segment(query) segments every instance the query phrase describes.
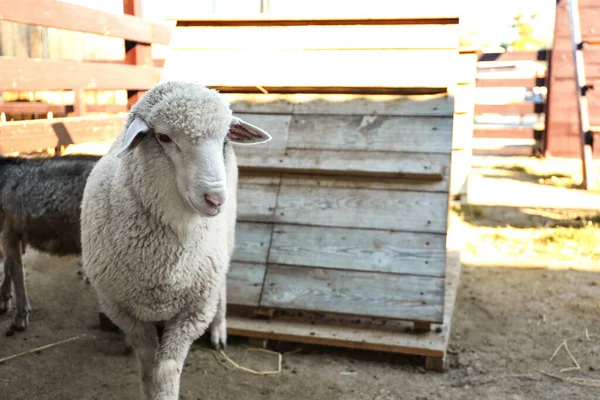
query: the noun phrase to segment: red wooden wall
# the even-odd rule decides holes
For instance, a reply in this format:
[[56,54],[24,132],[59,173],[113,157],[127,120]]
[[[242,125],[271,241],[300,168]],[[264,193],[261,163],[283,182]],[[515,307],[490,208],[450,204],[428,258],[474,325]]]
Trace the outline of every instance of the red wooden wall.
[[[553,50],[550,63],[550,88],[548,101],[547,126],[547,139],[546,156],[567,157],[580,157],[580,141],[579,136],[577,106],[569,15],[567,7],[568,0],[557,0]],[[597,89],[588,91],[588,97],[591,125],[600,126],[600,44],[584,46],[584,54],[586,78],[588,84],[593,84]],[[584,40],[600,41],[600,0],[579,0],[582,36]],[[600,138],[596,137],[594,148],[594,156],[600,156]]]

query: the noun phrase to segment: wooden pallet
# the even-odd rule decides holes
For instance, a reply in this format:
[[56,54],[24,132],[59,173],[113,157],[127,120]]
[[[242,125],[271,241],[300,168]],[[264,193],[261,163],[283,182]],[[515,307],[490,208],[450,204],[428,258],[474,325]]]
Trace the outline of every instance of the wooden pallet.
[[452,315],[459,285],[461,269],[459,252],[449,252],[446,265],[445,302],[445,310],[442,324],[433,324],[432,329],[421,333],[414,332],[413,324],[403,321],[377,320],[370,318],[344,318],[340,316],[298,318],[291,315],[275,315],[268,320],[234,315],[228,316],[228,335],[253,338],[285,341],[396,353],[421,356],[425,357],[425,365],[427,369],[443,372],[445,368],[446,353],[450,335]]

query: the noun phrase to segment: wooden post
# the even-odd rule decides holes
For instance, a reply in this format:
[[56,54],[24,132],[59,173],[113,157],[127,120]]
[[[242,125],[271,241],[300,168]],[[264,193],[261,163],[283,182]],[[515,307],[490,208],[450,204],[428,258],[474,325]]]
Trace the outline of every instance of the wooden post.
[[86,105],[85,90],[81,88],[75,90],[75,95],[74,114],[77,116],[84,116],[86,112]]
[[592,170],[592,156],[593,134],[590,129],[589,108],[586,93],[590,88],[586,83],[584,66],[583,49],[584,44],[582,39],[579,15],[579,9],[578,0],[570,0],[568,5],[569,11],[570,27],[574,65],[575,79],[575,87],[577,95],[578,106],[577,108],[579,124],[580,142],[582,165],[582,186],[585,190],[589,189],[590,185]]
[[[129,65],[152,65],[152,60],[151,43],[142,43],[126,40],[125,45],[126,56],[125,57],[125,63]],[[137,17],[142,18],[142,0],[123,0],[124,10],[124,14],[132,15]],[[141,97],[144,91],[140,90],[127,90],[128,104],[128,108],[135,104]]]

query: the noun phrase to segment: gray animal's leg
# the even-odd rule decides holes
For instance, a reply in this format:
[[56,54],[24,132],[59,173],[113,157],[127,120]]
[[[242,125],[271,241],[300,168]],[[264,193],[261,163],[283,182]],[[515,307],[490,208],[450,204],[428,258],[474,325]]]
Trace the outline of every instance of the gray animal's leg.
[[213,347],[218,350],[222,348],[225,349],[227,344],[227,334],[226,311],[226,283],[223,283],[220,288],[218,308],[214,318],[210,325],[210,339]]
[[151,392],[152,393],[151,400],[177,400],[179,397],[180,379],[183,367],[191,345],[199,337],[205,332],[209,325],[211,315],[185,315],[187,316],[174,319],[167,322],[165,326],[165,330],[159,347]]
[[156,327],[151,323],[139,321],[117,305],[99,296],[99,302],[103,312],[125,333],[128,344],[134,349],[138,362],[141,383],[142,397],[144,400],[153,399],[149,390],[152,384],[153,372],[155,365],[156,355],[158,347],[158,337]]
[[5,254],[5,268],[13,281],[16,303],[17,312],[14,321],[7,334],[11,334],[15,332],[22,332],[27,328],[29,321],[29,315],[31,310],[26,289],[24,270],[21,257],[22,251],[20,238],[15,233],[8,229],[5,229],[2,234],[2,244]]
[[0,314],[4,314],[9,310],[10,306],[10,301],[12,297],[12,281],[8,265],[6,261],[4,263],[4,276],[2,284],[0,286]]

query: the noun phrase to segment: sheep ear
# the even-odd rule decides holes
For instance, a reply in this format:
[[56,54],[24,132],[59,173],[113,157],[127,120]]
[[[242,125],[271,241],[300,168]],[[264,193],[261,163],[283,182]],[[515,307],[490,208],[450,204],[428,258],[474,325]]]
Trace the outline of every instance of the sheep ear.
[[250,145],[267,143],[272,139],[271,135],[262,129],[248,123],[237,117],[233,117],[230,126],[228,137],[233,144],[244,145]]
[[138,117],[133,120],[128,127],[123,138],[121,149],[117,156],[120,158],[128,154],[134,150],[141,142],[145,137],[149,130],[148,126],[142,119]]

